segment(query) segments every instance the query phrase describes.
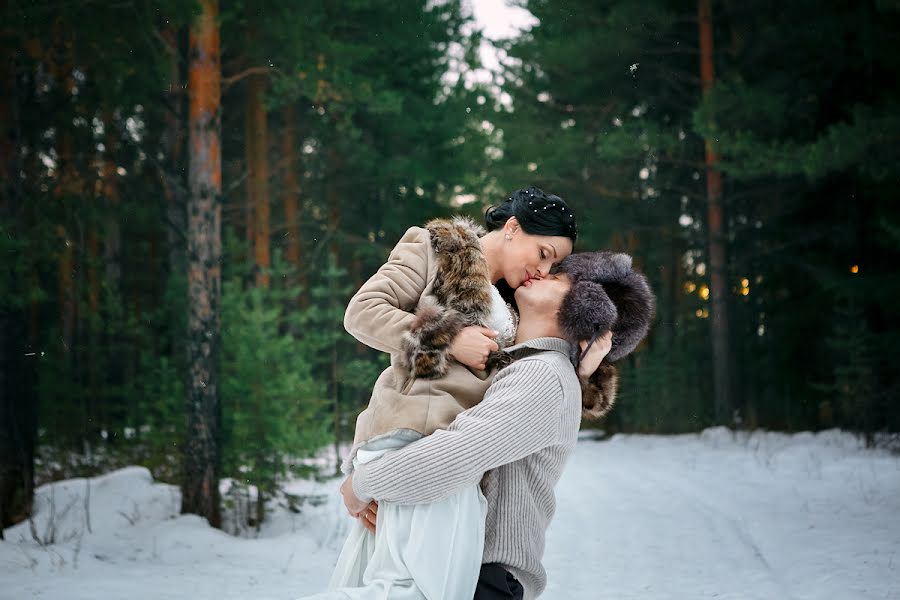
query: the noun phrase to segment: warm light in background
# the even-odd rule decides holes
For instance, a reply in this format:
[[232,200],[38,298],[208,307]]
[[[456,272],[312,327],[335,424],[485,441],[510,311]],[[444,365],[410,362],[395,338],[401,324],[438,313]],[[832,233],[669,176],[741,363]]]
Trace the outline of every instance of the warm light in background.
[[708,286],[704,285],[700,287],[699,295],[705,300],[709,299],[710,292]]
[[859,266],[857,265],[853,265],[850,270],[852,272],[850,273],[857,274],[859,271]]
[[745,278],[744,277],[741,281],[741,283],[742,287],[746,288],[749,287],[749,279]]
[[684,286],[686,293],[690,294],[694,292],[695,291],[697,286],[693,282],[689,281],[684,284]]

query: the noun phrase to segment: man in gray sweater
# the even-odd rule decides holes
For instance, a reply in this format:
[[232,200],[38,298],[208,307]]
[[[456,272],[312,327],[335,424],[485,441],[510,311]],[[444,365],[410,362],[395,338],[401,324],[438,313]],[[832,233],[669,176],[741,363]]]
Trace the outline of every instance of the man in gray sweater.
[[[445,498],[480,481],[488,505],[483,563],[475,598],[536,598],[546,586],[546,574],[541,564],[547,530],[555,509],[554,487],[574,446],[584,409],[581,388],[573,362],[578,360],[577,340],[591,339],[605,354],[616,346],[610,328],[617,320],[616,308],[606,294],[580,280],[585,273],[575,264],[571,274],[561,273],[528,282],[516,290],[516,300],[521,316],[515,344],[505,350],[513,361],[498,373],[481,403],[459,415],[451,426],[357,468],[341,488],[348,511],[375,526],[378,500],[405,504],[426,503]],[[612,376],[607,392],[613,394],[616,380]],[[607,260],[609,256],[596,254],[592,260]]]

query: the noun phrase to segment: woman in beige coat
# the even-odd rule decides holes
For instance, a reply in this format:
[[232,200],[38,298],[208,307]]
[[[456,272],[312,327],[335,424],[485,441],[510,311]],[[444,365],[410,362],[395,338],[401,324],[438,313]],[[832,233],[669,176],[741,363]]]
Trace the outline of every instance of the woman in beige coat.
[[[486,213],[487,232],[467,218],[431,221],[425,228],[411,227],[397,244],[386,263],[359,289],[349,303],[344,320],[345,328],[361,342],[391,355],[391,364],[376,381],[369,406],[358,416],[353,446],[343,467],[349,473],[356,461],[367,462],[451,424],[456,415],[480,402],[491,381],[498,352],[515,338],[517,319],[515,308],[506,302],[497,285],[514,289],[528,281],[546,276],[554,264],[571,254],[577,235],[575,217],[562,199],[534,188],[520,190]],[[371,514],[363,516],[344,547],[327,594],[315,598],[353,598],[404,599],[471,598],[480,567],[486,504],[477,486],[456,498],[428,505],[380,507],[376,537],[368,533],[377,518]],[[582,402],[596,413],[606,412],[613,402],[615,381],[600,381],[588,386]],[[597,368],[599,360],[588,351],[578,372],[585,381]]]

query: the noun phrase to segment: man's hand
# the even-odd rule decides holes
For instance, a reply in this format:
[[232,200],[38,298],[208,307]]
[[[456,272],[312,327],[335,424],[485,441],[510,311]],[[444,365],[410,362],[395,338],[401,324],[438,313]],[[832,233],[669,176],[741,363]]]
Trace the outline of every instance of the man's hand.
[[[578,368],[578,376],[587,380],[597,369],[611,349],[612,341],[612,332],[610,331],[605,334],[597,338],[594,343],[582,359]],[[582,341],[578,344],[583,352],[587,345],[588,341]]]
[[469,326],[462,329],[451,342],[449,349],[450,354],[456,361],[474,369],[484,370],[490,352],[496,351],[500,348],[493,338],[497,337],[498,332],[487,328],[476,326]]

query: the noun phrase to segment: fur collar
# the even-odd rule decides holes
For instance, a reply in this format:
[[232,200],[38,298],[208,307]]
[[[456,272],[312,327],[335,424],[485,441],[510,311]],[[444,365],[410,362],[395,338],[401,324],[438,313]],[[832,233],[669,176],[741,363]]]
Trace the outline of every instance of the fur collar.
[[457,216],[450,219],[435,219],[426,224],[426,228],[430,234],[431,244],[437,260],[437,273],[433,286],[433,294],[440,305],[445,308],[454,310],[463,315],[469,325],[485,325],[488,319],[491,305],[490,274],[486,260],[480,244],[480,237],[486,233],[484,229],[469,218]]
[[437,264],[436,274],[430,295],[422,298],[410,330],[404,334],[401,346],[401,361],[414,376],[428,378],[442,377],[447,371],[449,358],[449,344],[464,327],[472,325],[486,326],[491,309],[490,273],[479,240],[485,231],[468,218],[456,217],[451,219],[436,219],[426,225]]

